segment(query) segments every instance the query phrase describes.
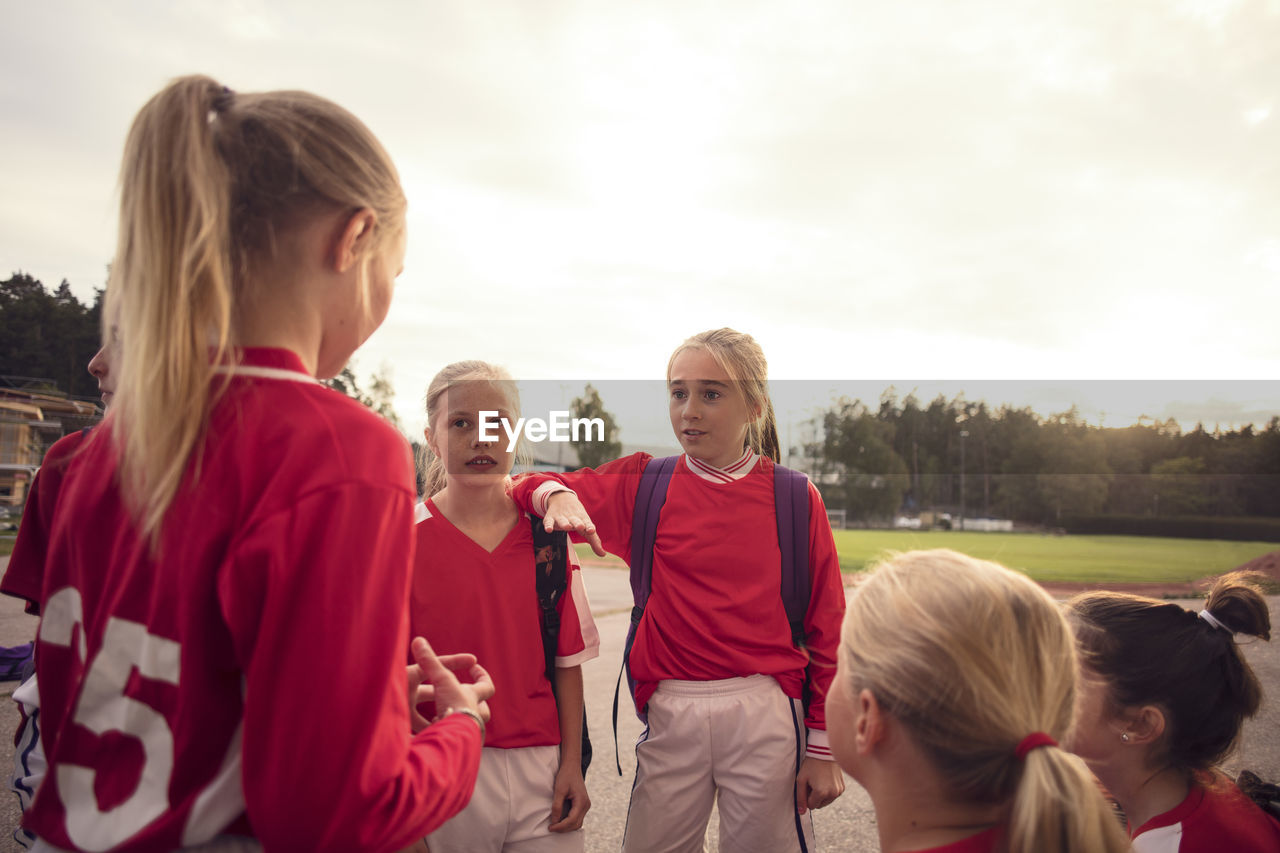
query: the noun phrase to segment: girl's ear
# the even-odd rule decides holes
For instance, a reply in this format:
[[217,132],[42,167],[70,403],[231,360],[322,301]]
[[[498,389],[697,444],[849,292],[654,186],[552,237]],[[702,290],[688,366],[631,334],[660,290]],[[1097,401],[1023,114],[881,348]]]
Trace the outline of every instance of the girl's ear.
[[1163,712],[1158,706],[1146,705],[1128,709],[1117,719],[1116,724],[1121,729],[1120,736],[1122,743],[1136,745],[1148,745],[1160,741],[1165,731],[1167,722]]
[[340,220],[339,227],[333,239],[333,248],[331,255],[334,270],[339,273],[345,273],[355,265],[365,253],[372,240],[377,217],[374,211],[368,208],[362,208],[344,219]]
[[424,436],[428,448],[432,454],[439,459],[440,455],[434,441],[434,431],[429,427],[424,429]]
[[868,754],[885,739],[887,732],[885,715],[873,693],[867,689],[862,689],[855,698],[857,719],[855,727],[855,746],[860,754]]

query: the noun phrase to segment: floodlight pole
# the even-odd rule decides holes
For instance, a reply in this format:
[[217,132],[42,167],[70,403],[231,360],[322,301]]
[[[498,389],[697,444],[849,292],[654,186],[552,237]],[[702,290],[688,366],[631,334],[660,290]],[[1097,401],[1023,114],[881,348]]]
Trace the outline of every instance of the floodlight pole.
[[961,430],[959,434],[960,440],[961,461],[960,476],[960,518],[959,529],[963,531],[964,527],[966,506],[965,497],[965,440],[969,434],[967,430]]

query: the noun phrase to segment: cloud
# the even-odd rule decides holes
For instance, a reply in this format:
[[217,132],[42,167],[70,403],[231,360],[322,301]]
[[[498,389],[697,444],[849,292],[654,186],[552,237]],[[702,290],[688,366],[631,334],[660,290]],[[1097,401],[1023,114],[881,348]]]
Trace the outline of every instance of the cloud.
[[411,201],[409,257],[389,321],[359,356],[363,370],[390,364],[403,397],[418,397],[435,368],[461,357],[491,358],[528,377],[659,375],[672,346],[690,333],[730,323],[756,333],[786,376],[1274,376],[1280,350],[1272,318],[1280,313],[1280,201],[1271,189],[1279,183],[1280,10],[1265,2],[978,2],[739,4],[730,15],[722,2],[603,4],[582,0],[341,4],[328,0],[199,0],[125,3],[51,2],[16,6],[7,14],[17,37],[0,60],[0,121],[11,155],[0,166],[0,267],[30,270],[51,284],[67,276],[84,299],[100,284],[114,244],[114,185],[124,134],[137,108],[171,76],[202,70],[240,90],[306,88],[331,97],[367,121],[397,160]]

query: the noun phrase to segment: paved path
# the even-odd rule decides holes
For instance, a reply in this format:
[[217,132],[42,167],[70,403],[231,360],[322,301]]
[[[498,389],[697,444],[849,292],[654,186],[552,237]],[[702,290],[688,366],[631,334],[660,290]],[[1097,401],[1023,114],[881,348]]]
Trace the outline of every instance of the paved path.
[[[583,574],[602,639],[601,656],[584,666],[585,685],[595,756],[587,781],[593,807],[586,820],[587,853],[619,851],[635,763],[633,746],[642,728],[623,696],[618,727],[623,776],[619,777],[614,763],[611,724],[612,701],[631,604],[627,572],[617,569],[588,567]],[[1269,696],[1261,714],[1246,725],[1241,751],[1226,767],[1233,774],[1242,765],[1258,771],[1264,778],[1280,780],[1280,640],[1273,643],[1252,643],[1243,649]],[[832,805],[813,814],[820,850],[874,853],[877,849],[873,810],[863,789],[848,779],[846,793]],[[11,646],[31,640],[37,622],[22,612],[21,602],[0,595],[0,645]],[[0,777],[6,777],[11,766],[12,736],[17,720],[16,708],[8,701],[0,701]],[[9,836],[19,817],[15,797],[0,795],[0,853],[22,850]],[[1273,624],[1280,627],[1280,595],[1270,599]],[[0,700],[12,693],[15,683],[0,685]],[[716,852],[714,816],[707,849]],[[0,557],[0,573],[8,559]]]

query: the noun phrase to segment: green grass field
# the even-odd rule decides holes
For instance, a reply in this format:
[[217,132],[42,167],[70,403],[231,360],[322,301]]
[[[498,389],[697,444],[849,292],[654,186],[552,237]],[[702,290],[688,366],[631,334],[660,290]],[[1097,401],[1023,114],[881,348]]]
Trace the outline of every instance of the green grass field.
[[[834,533],[842,571],[857,572],[869,567],[885,552],[930,548],[951,548],[982,559],[990,559],[1022,571],[1037,581],[1083,583],[1116,582],[1183,583],[1228,571],[1254,558],[1280,548],[1277,543],[1111,536],[1049,536],[1030,533],[989,533],[928,531],[838,530]],[[0,556],[10,553],[13,539],[4,538],[0,540]],[[579,555],[585,559],[595,559],[588,546],[578,545]],[[621,566],[623,562],[610,556],[609,561]]]
[[[993,560],[1024,572],[1037,581],[1081,583],[1126,582],[1183,583],[1226,572],[1254,558],[1280,548],[1277,543],[1110,536],[1052,536],[1029,533],[999,533],[875,530],[836,530],[834,534],[842,571],[853,572],[864,570],[886,552],[947,547],[979,558]],[[577,546],[581,557],[595,560],[588,546]]]
[[1022,571],[1039,582],[1187,582],[1222,573],[1280,547],[1274,543],[1117,536],[1054,536],[1031,533],[998,533],[919,531],[835,530],[835,537],[842,570],[855,572],[869,567],[883,552],[930,548],[950,548],[979,558],[992,560]]

